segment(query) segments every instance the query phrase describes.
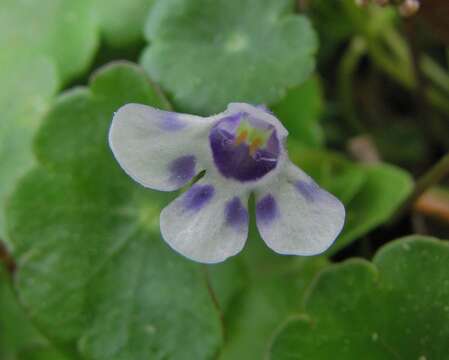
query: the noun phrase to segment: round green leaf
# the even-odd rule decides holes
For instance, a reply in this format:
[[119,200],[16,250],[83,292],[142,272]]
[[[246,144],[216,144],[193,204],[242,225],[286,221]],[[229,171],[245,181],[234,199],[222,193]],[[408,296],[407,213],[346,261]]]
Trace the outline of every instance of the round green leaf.
[[449,350],[449,245],[445,242],[425,237],[413,236],[398,240],[382,248],[371,263],[363,260],[351,260],[334,266],[323,271],[311,289],[305,303],[306,315],[289,321],[281,328],[272,345],[270,355],[272,360],[295,359],[378,360],[417,359],[448,359]]
[[117,165],[107,144],[107,136],[113,112],[125,103],[134,102],[163,107],[165,102],[141,71],[132,65],[119,64],[105,68],[94,76],[89,87],[71,91],[61,97],[45,120],[37,138],[36,147],[41,166],[28,174],[20,183],[10,203],[7,214],[9,234],[14,246],[14,255],[19,265],[15,284],[19,297],[34,321],[58,346],[70,350],[76,348],[88,359],[207,359],[212,357],[221,343],[221,329],[219,315],[210,296],[203,272],[199,266],[174,253],[160,238],[158,226],[158,215],[169,196],[144,189],[132,181]]
[[269,104],[279,101],[285,94],[287,88],[299,85],[304,81],[314,68],[314,55],[318,46],[315,33],[306,18],[293,13],[293,0],[251,0],[242,2],[237,0],[164,0],[156,3],[149,16],[146,34],[151,44],[143,55],[142,64],[152,78],[160,83],[162,87],[172,93],[175,104],[185,111],[203,114],[209,114],[222,111],[228,103],[238,101]]

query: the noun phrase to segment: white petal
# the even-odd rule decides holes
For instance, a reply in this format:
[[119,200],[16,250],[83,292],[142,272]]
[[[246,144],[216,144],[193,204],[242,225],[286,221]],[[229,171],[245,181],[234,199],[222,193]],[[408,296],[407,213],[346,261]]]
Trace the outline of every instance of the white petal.
[[197,183],[193,187],[176,199],[161,212],[160,221],[161,232],[164,239],[173,249],[190,259],[204,263],[218,263],[240,252],[246,241],[248,233],[248,218],[247,203],[248,195],[244,193],[236,194],[236,188],[230,188],[228,184],[221,184],[217,180],[211,181],[211,177],[207,176]]
[[158,190],[167,191],[175,190],[183,186],[204,167],[209,156],[208,137],[208,131],[212,124],[211,119],[159,110],[148,106],[136,104],[128,104],[119,109],[113,119],[109,135],[110,146],[117,160],[126,173],[143,186]]
[[345,209],[339,200],[329,193],[322,189],[305,173],[290,163],[284,172],[279,176],[277,180],[256,192],[256,214],[257,226],[262,237],[269,247],[279,254],[305,255],[303,256],[314,255],[324,252],[334,241],[342,229],[345,217]]

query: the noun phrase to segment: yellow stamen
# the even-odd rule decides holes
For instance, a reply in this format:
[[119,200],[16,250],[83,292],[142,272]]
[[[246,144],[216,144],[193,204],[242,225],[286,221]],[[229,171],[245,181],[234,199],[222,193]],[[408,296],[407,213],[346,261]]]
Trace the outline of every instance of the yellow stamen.
[[251,143],[249,148],[249,152],[251,156],[254,156],[257,150],[260,148],[263,143],[262,139],[259,137],[257,137],[253,139],[252,143]]
[[246,142],[246,141],[248,137],[248,131],[246,130],[242,130],[236,139],[235,143],[237,144],[235,145],[240,145],[242,143]]

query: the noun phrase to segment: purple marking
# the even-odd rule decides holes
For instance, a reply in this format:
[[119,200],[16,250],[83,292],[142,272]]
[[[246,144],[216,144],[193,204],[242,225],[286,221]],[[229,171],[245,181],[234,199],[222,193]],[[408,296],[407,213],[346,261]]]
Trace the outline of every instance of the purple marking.
[[199,211],[211,200],[214,195],[215,191],[213,185],[193,185],[185,194],[183,198],[183,204],[186,210]]
[[169,168],[170,176],[169,181],[181,187],[184,185],[194,177],[195,173],[196,164],[196,160],[195,156],[191,155],[187,155],[178,158],[174,160],[169,164]]
[[275,199],[270,193],[261,199],[256,205],[256,218],[258,224],[267,225],[271,223],[279,216],[279,212],[277,204]]
[[[222,175],[227,178],[232,178],[242,182],[258,180],[275,168],[280,154],[280,145],[275,128],[271,125],[259,119],[251,119],[247,113],[238,113],[238,120],[236,123],[236,113],[231,117],[225,117],[212,129],[209,135],[210,144],[215,164]],[[258,149],[252,157],[249,152],[249,146],[244,143],[235,145],[236,131],[242,118],[247,119],[255,126],[260,128],[272,130],[272,134],[265,148]]]
[[160,129],[167,131],[177,131],[182,129],[186,127],[187,126],[186,122],[182,121],[179,117],[179,114],[178,114],[174,112],[162,111],[158,111],[159,119],[159,125]]
[[239,232],[243,230],[246,225],[247,227],[248,221],[248,214],[247,210],[242,203],[239,197],[235,197],[228,201],[225,206],[225,216],[226,224],[232,227]]
[[318,196],[319,192],[320,189],[318,185],[312,181],[308,182],[307,182],[300,180],[295,183],[295,187],[308,202],[313,202],[316,198]]

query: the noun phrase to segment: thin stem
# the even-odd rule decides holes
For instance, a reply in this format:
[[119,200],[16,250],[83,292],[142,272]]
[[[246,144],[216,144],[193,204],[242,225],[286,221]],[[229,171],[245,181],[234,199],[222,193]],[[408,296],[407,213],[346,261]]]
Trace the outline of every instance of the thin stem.
[[225,340],[227,336],[225,329],[224,315],[222,310],[217,296],[213,288],[212,283],[210,278],[209,269],[207,265],[202,265],[202,269],[205,277],[207,289],[214,305],[219,314],[223,337]]
[[415,185],[414,190],[407,200],[405,202],[402,207],[398,210],[393,218],[395,222],[396,221],[403,217],[407,213],[418,198],[425,192],[430,188],[440,182],[445,176],[449,174],[449,153],[443,157],[423,175],[418,179]]
[[339,67],[338,77],[339,81],[339,90],[343,105],[344,117],[348,124],[356,134],[364,132],[363,124],[359,121],[355,107],[353,95],[353,81],[354,75],[361,58],[366,52],[366,44],[363,38],[359,37],[355,37],[351,42],[343,57]]

